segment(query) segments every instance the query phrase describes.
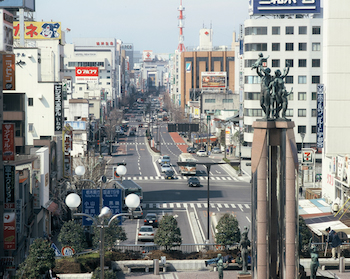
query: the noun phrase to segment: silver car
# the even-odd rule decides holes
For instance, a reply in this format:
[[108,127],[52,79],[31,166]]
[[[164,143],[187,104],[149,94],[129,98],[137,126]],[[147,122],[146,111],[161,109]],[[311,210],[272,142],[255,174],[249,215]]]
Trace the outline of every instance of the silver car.
[[[135,219],[139,219],[143,217],[143,212],[141,207],[140,206],[136,208],[132,211],[132,216],[133,217],[129,216],[129,220],[131,218]],[[129,208],[129,213],[131,213],[131,211]]]
[[141,241],[153,241],[154,239],[155,231],[153,227],[151,226],[141,226],[141,227],[138,234],[138,240]]

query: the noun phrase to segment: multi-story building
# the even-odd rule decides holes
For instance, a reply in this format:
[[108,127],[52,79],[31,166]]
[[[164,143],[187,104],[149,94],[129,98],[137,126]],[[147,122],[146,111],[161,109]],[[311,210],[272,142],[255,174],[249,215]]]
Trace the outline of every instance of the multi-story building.
[[[257,73],[256,69],[252,69],[252,66],[258,58],[261,52],[265,58],[268,57],[266,67],[271,68],[271,75],[274,76],[277,69],[283,73],[288,64],[290,69],[288,74],[285,79],[285,86],[288,91],[293,91],[288,97],[288,108],[286,116],[296,123],[296,140],[300,150],[303,141],[305,147],[316,147],[316,123],[317,109],[316,105],[317,89],[317,85],[322,82],[322,62],[323,21],[322,14],[283,14],[281,15],[271,15],[254,18],[252,17],[244,22],[244,122],[245,128],[244,135],[244,139],[250,147],[253,140],[253,130],[252,125],[255,120],[264,116],[260,104],[260,84],[261,80]],[[305,135],[304,140],[301,135]]]

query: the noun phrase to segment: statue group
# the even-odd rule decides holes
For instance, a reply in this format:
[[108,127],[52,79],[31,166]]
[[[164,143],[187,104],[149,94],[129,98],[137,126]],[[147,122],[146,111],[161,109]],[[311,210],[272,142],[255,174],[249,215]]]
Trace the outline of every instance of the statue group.
[[[287,120],[286,116],[286,112],[288,107],[288,95],[292,94],[292,89],[289,93],[285,88],[284,81],[285,77],[289,74],[289,66],[287,62],[282,75],[281,70],[276,70],[274,76],[271,75],[271,68],[263,68],[263,61],[266,61],[269,56],[267,58],[263,58],[263,54],[260,52],[259,57],[251,69],[256,69],[258,75],[261,79],[261,84],[260,105],[265,114],[264,120],[276,119]],[[282,110],[281,116],[280,118],[280,113]]]

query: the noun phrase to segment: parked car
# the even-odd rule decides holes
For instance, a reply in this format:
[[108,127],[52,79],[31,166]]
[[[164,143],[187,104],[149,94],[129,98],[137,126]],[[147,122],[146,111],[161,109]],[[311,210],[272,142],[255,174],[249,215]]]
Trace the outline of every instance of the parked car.
[[212,149],[212,153],[214,154],[218,154],[222,153],[221,149],[217,147],[216,147]]
[[187,182],[189,187],[197,187],[201,186],[199,179],[196,177],[192,177],[188,178]]
[[162,164],[160,165],[165,164],[170,164],[170,156],[166,155],[162,155],[164,156],[160,156],[159,160],[158,158],[158,163]]
[[167,171],[171,171],[172,169],[170,164],[165,164],[165,163],[161,165],[161,172],[164,173]]
[[148,213],[145,218],[144,221],[144,225],[150,225],[154,227],[158,227],[158,219],[156,214],[154,213]]
[[203,157],[208,156],[206,151],[204,150],[198,150],[196,153],[197,156]]
[[188,147],[187,150],[188,153],[196,153],[196,148],[192,147]]
[[143,127],[143,124],[139,124],[138,127],[141,128]]
[[165,171],[165,179],[174,179],[175,178],[174,175],[174,171],[172,170],[167,170],[169,171]]
[[135,136],[135,132],[134,131],[130,131],[129,134],[129,136]]
[[[140,206],[136,208],[132,211],[132,217],[135,219],[138,219],[143,217],[143,212],[141,207]],[[129,208],[129,212],[131,213],[131,211]],[[131,217],[131,216],[129,216],[129,220]]]
[[153,226],[152,226],[144,225],[146,226],[141,226],[141,227],[138,234],[138,240],[141,241],[146,241],[144,240],[152,241],[154,240],[154,236],[155,232]]

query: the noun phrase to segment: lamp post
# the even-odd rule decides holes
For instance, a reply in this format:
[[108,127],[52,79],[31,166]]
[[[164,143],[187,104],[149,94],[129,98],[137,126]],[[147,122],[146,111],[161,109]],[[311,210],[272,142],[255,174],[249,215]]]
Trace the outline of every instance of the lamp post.
[[124,165],[120,165],[118,166],[117,167],[117,173],[120,177],[121,178],[121,182],[122,182],[123,176],[127,173],[127,169]]
[[[125,200],[127,207],[131,209],[131,213],[122,213],[116,214],[110,218],[107,225],[104,225],[104,219],[110,217],[112,213],[110,207],[103,207],[100,211],[98,217],[101,221],[99,226],[100,228],[100,262],[101,274],[100,278],[104,279],[104,227],[109,227],[112,221],[121,216],[128,216],[132,215],[132,211],[139,206],[140,202],[139,197],[135,194],[129,194]],[[81,202],[81,198],[76,193],[72,193],[67,196],[65,201],[67,205],[70,209],[74,209],[78,207]],[[75,213],[74,216],[83,216],[91,219],[94,217],[84,213]]]

